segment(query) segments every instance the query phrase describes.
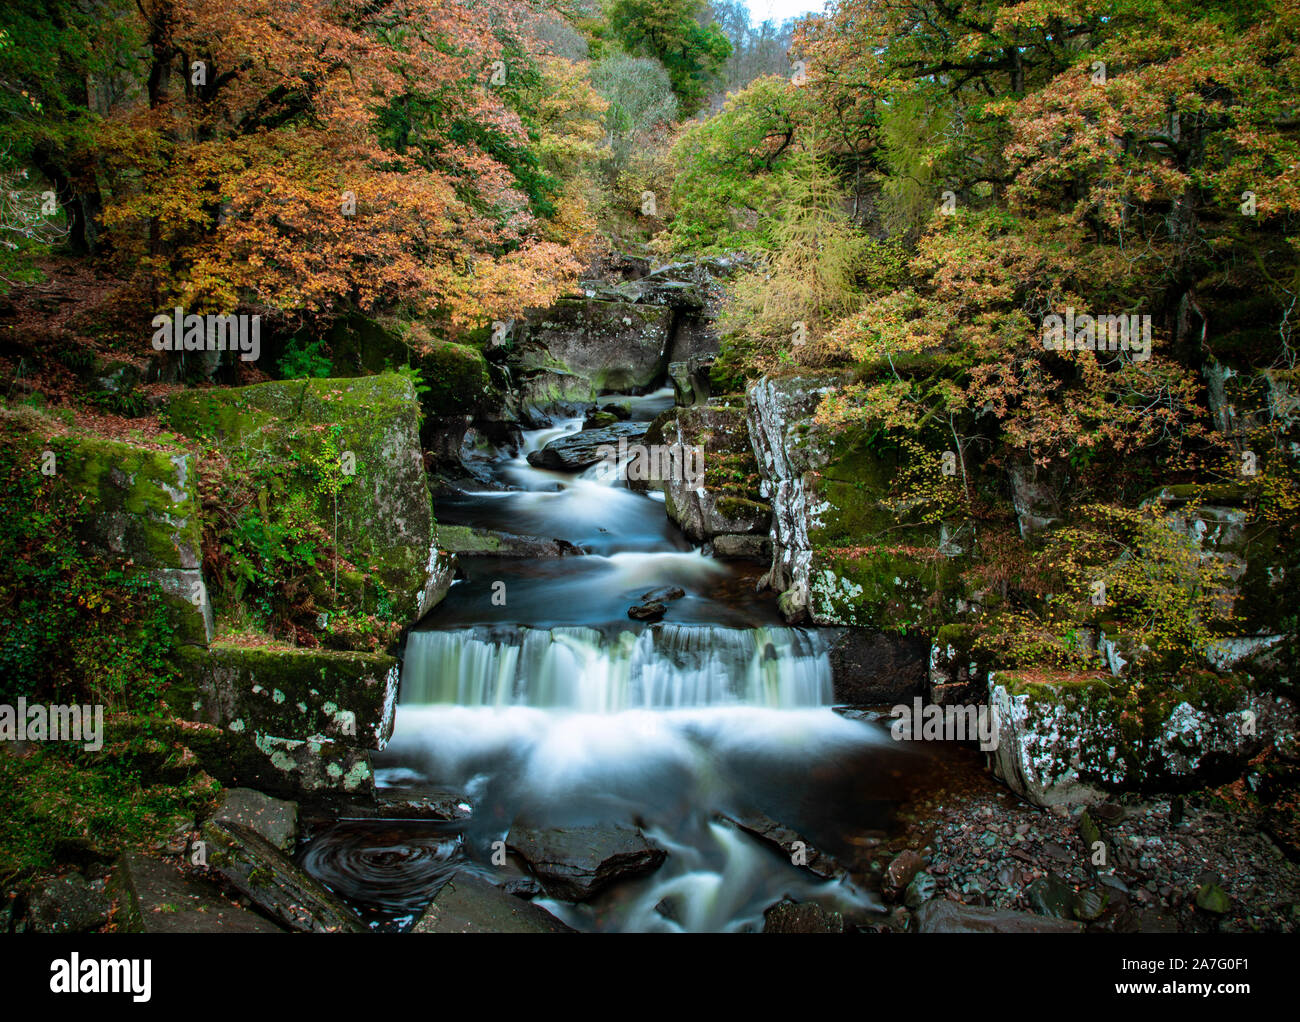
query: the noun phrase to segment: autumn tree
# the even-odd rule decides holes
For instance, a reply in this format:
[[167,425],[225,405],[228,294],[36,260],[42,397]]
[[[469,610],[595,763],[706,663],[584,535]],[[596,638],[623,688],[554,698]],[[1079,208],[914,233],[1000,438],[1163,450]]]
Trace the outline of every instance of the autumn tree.
[[531,56],[509,29],[503,4],[392,0],[385,2],[157,0],[141,5],[149,45],[144,74],[148,104],[107,124],[100,140],[123,187],[116,191],[104,220],[121,233],[140,226],[138,254],[158,304],[227,309],[243,299],[315,316],[333,315],[344,308],[404,304],[468,323],[552,299],[577,267],[564,244],[541,237],[555,190],[538,164],[527,127],[511,102],[530,88]]

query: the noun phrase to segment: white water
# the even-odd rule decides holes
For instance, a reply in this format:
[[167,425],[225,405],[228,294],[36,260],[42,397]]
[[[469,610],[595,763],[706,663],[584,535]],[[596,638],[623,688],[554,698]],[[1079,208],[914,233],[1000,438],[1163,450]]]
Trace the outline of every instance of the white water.
[[412,633],[408,641],[403,679],[403,703],[478,706],[521,705],[611,714],[630,708],[676,708],[742,704],[776,709],[829,705],[832,673],[820,639],[791,628],[728,629],[711,626],[663,624],[637,632],[628,628],[611,635],[586,627],[493,629],[489,627]]
[[[461,793],[474,810],[463,834],[464,857],[484,870],[492,846],[519,820],[546,827],[635,821],[670,855],[654,875],[624,884],[594,905],[572,906],[544,900],[545,907],[581,929],[708,931],[762,928],[763,910],[785,895],[850,909],[876,906],[873,898],[842,884],[825,884],[714,814],[742,815],[756,808],[795,825],[845,815],[827,802],[848,783],[856,805],[875,781],[859,764],[899,755],[886,732],[834,714],[827,642],[814,630],[673,622],[728,570],[685,544],[664,521],[662,506],[619,485],[619,473],[600,464],[579,476],[533,468],[526,454],[583,425],[576,419],[523,434],[520,453],[499,463],[498,474],[514,490],[471,494],[473,514],[496,509],[506,531],[570,538],[592,553],[558,560],[509,577],[509,609],[499,609],[501,623],[411,632],[407,640],[396,729],[380,763],[379,782],[397,786],[422,780]],[[663,585],[680,585],[689,595],[671,603],[667,622],[638,628],[623,617],[630,600]],[[519,620],[566,619],[600,623],[527,628]],[[663,402],[665,391],[642,403]]]

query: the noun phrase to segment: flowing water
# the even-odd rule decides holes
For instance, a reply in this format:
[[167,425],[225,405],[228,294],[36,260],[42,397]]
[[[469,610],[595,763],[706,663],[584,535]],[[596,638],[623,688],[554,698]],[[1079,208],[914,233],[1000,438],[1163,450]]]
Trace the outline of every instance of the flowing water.
[[[304,853],[304,864],[383,929],[405,926],[457,869],[527,885],[519,860],[493,866],[493,842],[507,841],[512,828],[632,824],[669,853],[664,865],[648,876],[622,881],[581,906],[540,898],[537,902],[579,930],[702,931],[762,929],[763,911],[786,895],[860,913],[880,907],[873,892],[819,878],[737,824],[764,813],[830,853],[851,858],[890,827],[892,812],[918,774],[918,756],[890,740],[886,728],[835,713],[826,640],[817,630],[785,627],[771,599],[754,592],[755,569],[716,561],[695,550],[666,517],[661,497],[631,492],[606,465],[575,475],[529,467],[526,454],[582,424],[574,420],[525,434],[521,450],[501,454],[493,474],[502,487],[438,500],[438,520],[569,541],[586,553],[555,559],[462,558],[465,577],[407,640],[394,738],[376,759],[377,779],[387,797],[451,791],[463,818],[451,821],[341,821],[316,834]],[[628,619],[627,608],[664,585],[684,589],[661,623],[646,625]],[[635,399],[634,414],[652,416],[672,401],[662,392]]]

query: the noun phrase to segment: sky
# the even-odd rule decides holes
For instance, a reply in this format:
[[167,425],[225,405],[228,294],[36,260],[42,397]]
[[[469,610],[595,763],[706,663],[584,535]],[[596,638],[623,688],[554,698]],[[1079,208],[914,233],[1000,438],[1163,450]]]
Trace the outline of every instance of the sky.
[[822,0],[744,0],[745,5],[750,11],[753,23],[758,24],[769,19],[778,22],[812,11],[820,11],[822,7]]

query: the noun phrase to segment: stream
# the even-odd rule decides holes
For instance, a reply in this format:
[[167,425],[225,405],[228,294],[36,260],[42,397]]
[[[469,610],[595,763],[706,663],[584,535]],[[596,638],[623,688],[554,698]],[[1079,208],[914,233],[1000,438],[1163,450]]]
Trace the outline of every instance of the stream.
[[[464,578],[410,635],[406,644],[394,738],[374,762],[384,798],[449,793],[462,818],[454,820],[340,820],[312,835],[301,861],[380,930],[410,926],[444,880],[463,869],[526,894],[570,926],[585,931],[680,932],[762,930],[764,910],[785,897],[859,915],[880,910],[879,893],[844,878],[822,879],[752,832],[754,819],[768,816],[823,851],[850,862],[892,830],[895,809],[925,772],[926,754],[891,740],[886,726],[835,712],[827,643],[818,630],[785,626],[771,597],[754,591],[757,566],[713,560],[691,545],[664,512],[662,495],[634,493],[605,465],[576,474],[534,468],[525,456],[583,425],[579,418],[525,433],[521,450],[500,452],[492,473],[501,487],[437,499],[437,520],[569,541],[584,555],[549,559],[462,557]],[[582,904],[546,898],[515,854],[503,865],[493,853],[514,829],[635,825],[668,857],[649,875],[621,879]],[[665,585],[685,590],[656,625],[629,620],[627,608]],[[670,390],[635,398],[634,417],[648,420],[672,403]]]

